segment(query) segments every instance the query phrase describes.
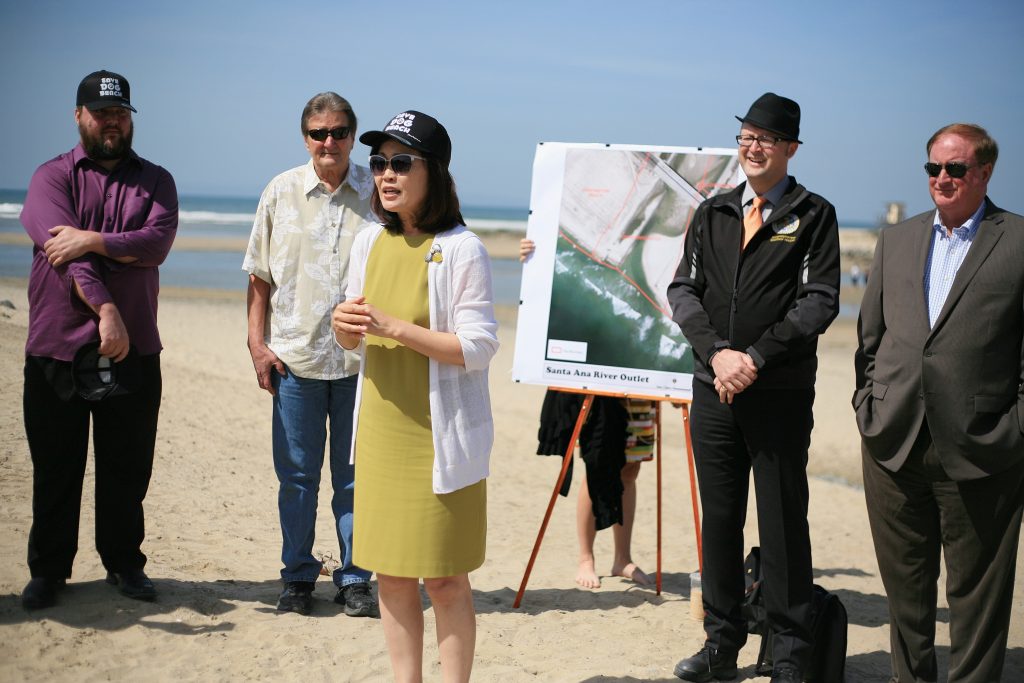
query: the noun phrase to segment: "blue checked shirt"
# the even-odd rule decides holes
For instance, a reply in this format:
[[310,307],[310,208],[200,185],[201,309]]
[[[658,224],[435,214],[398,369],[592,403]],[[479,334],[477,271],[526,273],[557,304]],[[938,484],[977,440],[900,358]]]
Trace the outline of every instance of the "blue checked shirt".
[[933,234],[924,276],[924,286],[928,307],[930,327],[934,326],[949,293],[957,272],[962,264],[975,237],[986,205],[984,200],[974,214],[961,226],[954,228],[951,235],[947,235],[947,227],[943,226],[937,210],[933,222]]

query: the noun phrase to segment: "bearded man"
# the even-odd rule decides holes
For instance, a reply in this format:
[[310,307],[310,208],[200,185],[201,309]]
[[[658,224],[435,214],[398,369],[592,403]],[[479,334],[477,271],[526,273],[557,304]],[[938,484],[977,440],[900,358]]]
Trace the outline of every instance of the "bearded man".
[[178,224],[178,202],[174,180],[166,170],[139,157],[132,149],[133,121],[128,80],[116,73],[97,70],[79,83],[74,117],[80,133],[80,144],[39,167],[31,180],[20,219],[34,244],[29,284],[30,321],[26,349],[24,393],[25,428],[33,464],[33,522],[28,541],[28,561],[31,577],[21,596],[25,609],[51,607],[70,576],[78,542],[79,516],[91,421],[95,456],[95,543],[109,582],[128,598],[154,600],[157,590],[144,571],[147,558],[140,549],[144,536],[143,502],[151,476],[161,395],[160,340],[157,325],[158,268],[171,248]]

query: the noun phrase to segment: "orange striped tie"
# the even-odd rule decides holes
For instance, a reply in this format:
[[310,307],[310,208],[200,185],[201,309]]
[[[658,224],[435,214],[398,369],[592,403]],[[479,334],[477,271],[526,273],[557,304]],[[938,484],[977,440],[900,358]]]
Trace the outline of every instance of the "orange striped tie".
[[753,200],[750,208],[744,217],[743,224],[744,230],[743,247],[747,245],[763,224],[761,210],[767,200],[760,196],[755,196]]

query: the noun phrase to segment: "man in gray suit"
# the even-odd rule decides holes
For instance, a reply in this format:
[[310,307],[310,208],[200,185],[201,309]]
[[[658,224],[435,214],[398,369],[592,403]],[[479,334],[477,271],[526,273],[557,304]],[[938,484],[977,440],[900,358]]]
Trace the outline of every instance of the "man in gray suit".
[[1003,668],[1024,496],[1024,218],[998,208],[986,195],[997,157],[997,144],[982,127],[957,123],[938,130],[927,143],[929,191],[937,208],[881,232],[861,309],[853,404],[862,438],[864,484],[871,529],[882,579],[889,599],[893,681],[936,681],[937,671],[934,641],[940,548],[945,557],[950,638],[949,681],[999,681]]

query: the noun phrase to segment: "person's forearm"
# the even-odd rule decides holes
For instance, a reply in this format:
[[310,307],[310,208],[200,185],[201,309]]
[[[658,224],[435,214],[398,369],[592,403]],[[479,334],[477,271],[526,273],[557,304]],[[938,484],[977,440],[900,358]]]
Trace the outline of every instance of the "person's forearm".
[[137,257],[129,256],[122,256],[118,257],[110,255],[107,250],[105,241],[101,233],[88,232],[94,245],[88,250],[120,263],[126,264],[135,262],[139,260]]
[[124,322],[116,305],[113,301],[108,300],[98,304],[94,304],[87,299],[84,291],[77,281],[73,280],[76,294],[98,317],[98,332],[100,339],[99,354],[118,362],[122,361],[130,351],[130,339]]
[[76,295],[95,315],[100,316],[101,312],[106,313],[111,309],[104,307],[113,307],[113,310],[116,311],[116,305],[111,302],[107,302],[96,305],[89,301],[84,291],[80,285],[76,280],[72,279]]
[[410,322],[404,321],[396,321],[394,333],[392,338],[406,346],[438,362],[465,367],[465,362],[461,343],[456,334],[430,330]]
[[85,292],[76,279],[72,279],[76,296],[98,317],[102,319],[105,317],[115,315],[119,317],[120,313],[115,303],[111,300],[107,300],[97,304],[90,302]]
[[269,283],[254,275],[250,275],[247,291],[247,343],[250,349],[254,347],[265,343],[264,335],[267,307],[269,300],[271,287]]
[[161,265],[167,257],[176,235],[179,217],[178,198],[173,178],[164,171],[156,184],[152,189],[151,202],[146,217],[139,228],[120,232],[103,234],[104,248],[104,255],[120,262],[132,262],[141,267],[151,267]]

